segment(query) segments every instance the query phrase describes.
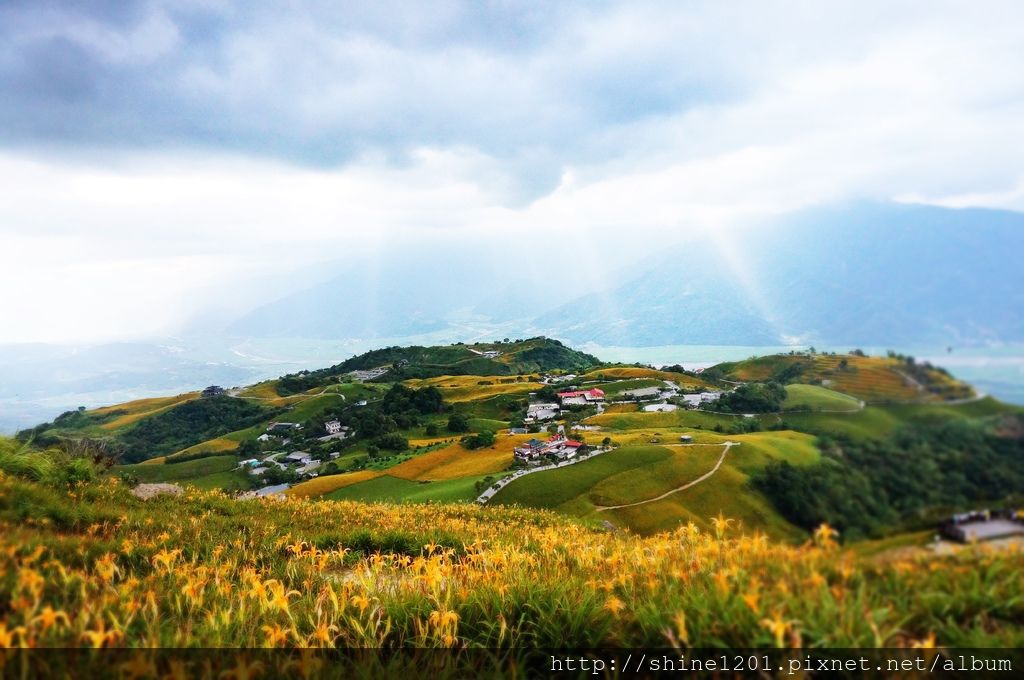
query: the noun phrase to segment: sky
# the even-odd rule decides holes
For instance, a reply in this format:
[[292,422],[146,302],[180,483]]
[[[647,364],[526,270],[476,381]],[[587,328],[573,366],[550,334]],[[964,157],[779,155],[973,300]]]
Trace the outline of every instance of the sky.
[[889,200],[1024,210],[1024,7],[1018,2],[430,2],[314,2],[262,3],[192,0],[170,2],[9,0],[0,5],[0,290],[4,306],[0,342],[101,342],[176,333],[204,312],[232,313],[318,280],[349,258],[383,257],[389,249],[448,243],[471,254],[523,242],[582,252],[592,262],[636,256],[661,244],[708,232],[727,240],[735,225],[816,205],[855,200]]

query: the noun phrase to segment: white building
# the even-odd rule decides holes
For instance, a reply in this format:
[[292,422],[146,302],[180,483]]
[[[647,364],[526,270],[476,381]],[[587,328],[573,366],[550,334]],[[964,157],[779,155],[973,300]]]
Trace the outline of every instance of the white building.
[[331,435],[340,433],[342,431],[342,427],[341,423],[337,420],[330,420],[332,421],[327,421],[324,425],[327,434]]

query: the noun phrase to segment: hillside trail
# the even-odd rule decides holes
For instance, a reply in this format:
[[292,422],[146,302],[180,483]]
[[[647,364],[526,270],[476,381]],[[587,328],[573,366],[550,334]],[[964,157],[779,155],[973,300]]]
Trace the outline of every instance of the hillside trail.
[[699,483],[708,479],[716,473],[723,463],[727,454],[732,447],[740,445],[740,442],[727,441],[723,445],[723,450],[718,460],[715,465],[710,471],[687,483],[662,494],[656,497],[632,503],[609,506],[597,506],[597,512],[624,508],[633,507],[661,500],[671,495],[694,486]]

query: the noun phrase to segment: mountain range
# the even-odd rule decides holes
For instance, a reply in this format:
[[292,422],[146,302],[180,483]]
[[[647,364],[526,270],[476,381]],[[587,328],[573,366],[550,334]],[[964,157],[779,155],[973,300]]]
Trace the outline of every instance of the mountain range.
[[399,252],[385,262],[353,263],[334,279],[254,309],[228,326],[228,333],[245,336],[300,337],[393,337],[436,331],[469,320],[502,325],[521,334],[543,333],[577,343],[636,346],[679,344],[773,345],[802,343],[912,346],[1024,340],[1024,292],[1016,258],[1024,245],[1024,214],[1007,211],[866,203],[809,210],[731,232],[727,241],[710,237],[695,239],[609,273],[597,290],[580,290],[577,262],[555,256],[547,268],[522,267],[519,260],[546,257],[540,252],[503,258],[472,257],[458,251],[442,254]]

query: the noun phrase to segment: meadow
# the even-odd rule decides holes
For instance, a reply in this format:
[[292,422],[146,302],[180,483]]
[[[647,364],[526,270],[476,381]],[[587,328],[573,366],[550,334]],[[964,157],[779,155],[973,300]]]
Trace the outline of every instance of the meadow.
[[944,558],[871,561],[837,547],[827,526],[801,546],[774,542],[759,534],[742,532],[726,517],[715,517],[707,531],[691,523],[648,538],[592,528],[547,511],[461,505],[406,505],[294,499],[237,501],[216,492],[189,490],[182,496],[139,501],[115,478],[60,489],[6,475],[0,477],[0,588],[0,641],[8,646],[159,647],[486,647],[526,654],[530,648],[624,646],[690,647],[1021,646],[1024,607],[1017,575],[1024,564],[1024,554],[968,547]]

